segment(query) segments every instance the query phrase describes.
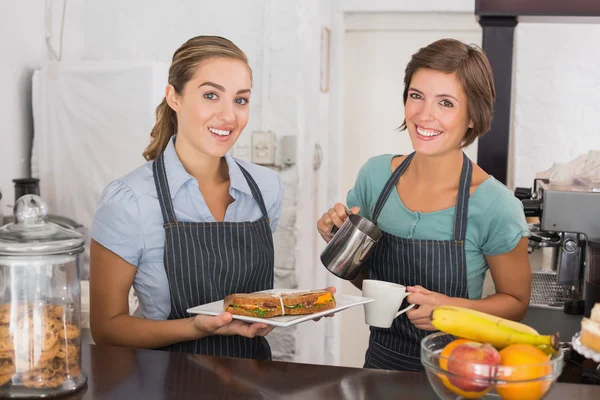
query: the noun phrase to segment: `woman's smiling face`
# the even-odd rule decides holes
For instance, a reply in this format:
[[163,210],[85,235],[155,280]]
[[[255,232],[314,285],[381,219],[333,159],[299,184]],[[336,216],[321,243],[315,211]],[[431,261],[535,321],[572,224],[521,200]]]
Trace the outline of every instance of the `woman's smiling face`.
[[195,151],[217,157],[223,157],[231,148],[249,121],[249,104],[252,83],[250,70],[244,62],[235,59],[219,58],[204,60],[198,67],[192,79],[185,85],[182,95],[178,95],[171,91],[172,101],[178,114],[178,141],[184,141],[193,147]]
[[455,73],[446,73],[429,69],[418,69],[412,76],[409,87],[405,108],[405,114],[406,124],[414,150],[418,153],[434,156],[443,154],[461,147],[468,128],[472,128],[473,124],[469,117],[466,96]]

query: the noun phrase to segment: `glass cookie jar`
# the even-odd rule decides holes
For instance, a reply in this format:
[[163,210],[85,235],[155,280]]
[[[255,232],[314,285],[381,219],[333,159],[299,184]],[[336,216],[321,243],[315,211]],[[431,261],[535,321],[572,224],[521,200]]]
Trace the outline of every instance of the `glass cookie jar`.
[[77,232],[49,222],[47,206],[38,195],[24,195],[17,200],[13,210],[14,222],[0,227],[0,397],[16,398],[49,397],[70,393],[86,385],[87,378],[81,367],[81,308],[79,271],[82,253],[84,249],[84,237]]

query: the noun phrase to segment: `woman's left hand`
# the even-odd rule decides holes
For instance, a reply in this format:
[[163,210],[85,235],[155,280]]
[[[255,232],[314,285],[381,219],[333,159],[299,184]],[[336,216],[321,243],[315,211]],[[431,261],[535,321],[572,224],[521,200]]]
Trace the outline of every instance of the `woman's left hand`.
[[407,317],[416,328],[429,331],[433,331],[437,330],[431,323],[430,315],[435,307],[443,305],[449,304],[450,297],[439,293],[430,291],[417,284],[416,286],[408,286],[406,290],[410,293],[407,299],[408,303],[417,305],[418,306],[406,312]]

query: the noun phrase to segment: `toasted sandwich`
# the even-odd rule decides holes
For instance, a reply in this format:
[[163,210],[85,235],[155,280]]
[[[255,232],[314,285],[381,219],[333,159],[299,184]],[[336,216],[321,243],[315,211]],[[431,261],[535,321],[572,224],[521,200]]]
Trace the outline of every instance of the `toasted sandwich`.
[[584,317],[581,324],[582,326],[580,339],[582,344],[588,348],[600,353],[600,303],[596,303],[591,310],[591,314],[589,319]]
[[262,318],[268,318],[285,315],[297,315],[312,314],[334,308],[336,304],[334,296],[330,292],[323,290],[312,290],[303,292],[274,294],[262,293],[231,294],[225,297],[224,302],[224,311],[237,315]]

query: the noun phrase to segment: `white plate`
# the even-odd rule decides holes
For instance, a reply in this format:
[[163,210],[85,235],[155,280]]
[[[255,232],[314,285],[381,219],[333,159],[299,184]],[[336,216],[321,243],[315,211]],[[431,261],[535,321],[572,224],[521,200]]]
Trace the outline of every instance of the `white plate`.
[[572,348],[585,357],[585,358],[590,359],[596,362],[600,362],[600,353],[588,348],[581,343],[580,336],[580,332],[577,332],[573,337],[571,342]]
[[[247,322],[258,322],[280,327],[287,327],[327,315],[339,312],[345,309],[363,304],[369,303],[375,300],[371,298],[361,297],[335,293],[336,307],[317,313],[306,315],[289,315],[266,318],[259,318],[236,315],[232,315],[233,318]],[[186,311],[191,314],[198,314],[215,316],[223,313],[223,300],[219,300],[214,302],[191,308]],[[263,291],[266,293],[286,293],[303,292],[307,290],[278,289]]]

